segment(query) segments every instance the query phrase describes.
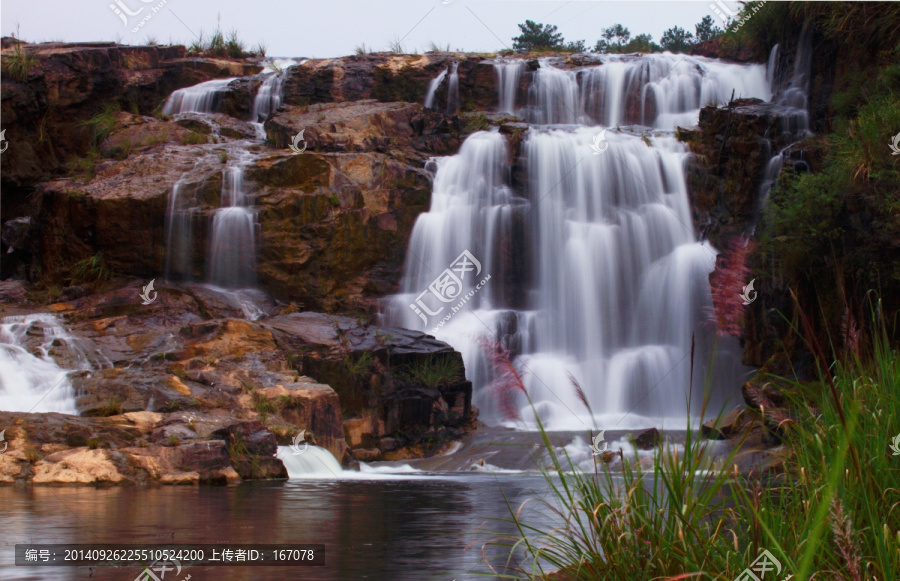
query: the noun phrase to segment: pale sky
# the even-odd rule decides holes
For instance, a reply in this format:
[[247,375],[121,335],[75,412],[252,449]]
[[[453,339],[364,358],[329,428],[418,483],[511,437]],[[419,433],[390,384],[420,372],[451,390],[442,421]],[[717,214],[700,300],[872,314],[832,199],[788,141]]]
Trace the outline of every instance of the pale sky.
[[[512,46],[511,38],[519,34],[517,24],[529,19],[558,26],[567,41],[583,39],[590,48],[600,36],[603,28],[621,22],[633,35],[649,32],[657,43],[664,30],[677,25],[694,32],[694,26],[704,15],[714,15],[710,6],[714,1],[512,0],[260,0],[252,2],[245,0],[1,0],[0,5],[0,31],[5,37],[19,29],[24,41],[118,41],[124,44],[144,44],[149,36],[160,43],[190,43],[201,30],[208,36],[220,20],[223,31],[237,29],[239,37],[249,46],[263,40],[270,56],[322,58],[352,54],[356,46],[363,44],[376,50],[386,50],[389,42],[400,37],[406,52],[425,52],[430,42],[471,52],[491,52]],[[131,31],[141,19],[152,15],[136,33]],[[726,4],[734,8],[737,4],[729,0]],[[151,15],[154,6],[160,9]]]

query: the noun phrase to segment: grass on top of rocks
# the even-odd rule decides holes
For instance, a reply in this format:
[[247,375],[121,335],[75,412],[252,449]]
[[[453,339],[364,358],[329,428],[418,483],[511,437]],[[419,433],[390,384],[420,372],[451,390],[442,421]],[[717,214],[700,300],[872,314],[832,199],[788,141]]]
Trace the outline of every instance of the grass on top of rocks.
[[[499,535],[487,544],[504,546],[510,553],[503,563],[491,563],[499,578],[571,580],[630,579],[736,579],[766,549],[782,564],[779,579],[813,579],[882,580],[900,578],[900,461],[887,447],[900,428],[900,354],[891,348],[883,322],[877,320],[868,361],[837,362],[822,370],[819,381],[803,383],[778,377],[795,397],[792,417],[781,425],[784,446],[790,451],[782,473],[740,475],[732,462],[744,439],[722,460],[710,465],[707,455],[712,443],[701,439],[689,427],[684,445],[664,444],[655,450],[650,468],[643,467],[640,458],[623,456],[619,472],[602,463],[587,471],[551,443],[535,410],[535,416],[550,464],[543,472],[553,499],[537,503],[558,525],[549,529],[532,523],[532,509],[509,507],[517,533]],[[518,372],[510,362],[504,375],[517,384],[513,387],[525,394]]]
[[408,382],[433,388],[452,385],[458,383],[464,379],[464,371],[462,363],[456,358],[444,356],[427,355],[426,357],[415,361],[406,367],[399,375]]
[[243,58],[252,56],[265,57],[267,48],[264,42],[259,42],[256,46],[249,50],[244,42],[239,38],[237,30],[233,28],[226,34],[217,28],[207,39],[201,29],[197,39],[188,48],[188,52],[208,56],[238,58]]

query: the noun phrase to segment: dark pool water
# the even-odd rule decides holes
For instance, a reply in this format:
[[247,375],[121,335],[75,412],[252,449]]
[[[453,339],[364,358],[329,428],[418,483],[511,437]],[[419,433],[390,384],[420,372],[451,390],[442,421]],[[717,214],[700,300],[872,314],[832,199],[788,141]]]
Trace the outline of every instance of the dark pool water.
[[[490,531],[511,530],[504,494],[516,508],[527,498],[542,498],[548,488],[539,474],[470,474],[392,480],[354,481],[297,480],[246,484],[227,487],[94,488],[90,487],[0,487],[0,579],[33,580],[87,579],[129,581],[140,578],[141,568],[83,567],[15,567],[13,548],[16,543],[314,543],[326,546],[325,567],[186,567],[178,577],[169,571],[164,580],[216,581],[293,579],[314,581],[355,580],[444,581],[493,578],[482,557],[482,548],[492,537]],[[499,549],[490,552],[498,563],[505,561]],[[527,509],[538,520],[539,509]]]

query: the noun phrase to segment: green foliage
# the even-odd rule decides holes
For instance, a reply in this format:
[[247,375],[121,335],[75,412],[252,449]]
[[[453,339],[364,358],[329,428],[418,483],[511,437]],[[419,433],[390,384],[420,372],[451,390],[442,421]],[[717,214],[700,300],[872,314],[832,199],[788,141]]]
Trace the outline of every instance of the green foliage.
[[217,156],[220,162],[224,164],[228,162],[229,156],[228,152],[225,150],[220,150],[218,151],[217,152]]
[[452,357],[428,355],[424,358],[416,360],[399,374],[410,383],[435,388],[453,385],[464,379],[464,371],[462,363],[457,359]]
[[339,199],[336,194],[331,194],[328,198],[329,203],[334,207],[340,207],[341,204]]
[[89,129],[92,146],[99,147],[116,128],[118,125],[117,115],[121,109],[120,105],[114,102],[105,104],[101,112],[96,114],[89,120],[78,123],[77,126]]
[[275,413],[278,409],[275,403],[267,398],[266,396],[258,392],[254,391],[251,395],[254,409],[258,412],[264,421],[268,415]]
[[714,22],[711,16],[707,15],[702,18],[700,22],[695,25],[695,37],[698,42],[705,42],[723,34],[723,30],[714,24]]
[[693,34],[682,28],[675,26],[664,32],[660,42],[660,45],[663,50],[676,53],[689,51],[693,45]]
[[825,375],[812,386],[779,378],[793,398],[794,418],[783,425],[784,449],[790,451],[780,477],[741,476],[730,469],[743,442],[722,459],[710,458],[711,443],[700,440],[689,425],[683,450],[665,444],[656,450],[649,470],[639,457],[622,457],[621,468],[614,472],[606,463],[587,471],[552,444],[535,411],[535,416],[549,462],[543,472],[553,500],[539,501],[559,525],[549,531],[525,519],[531,510],[509,508],[518,533],[496,542],[518,556],[523,550],[528,558],[509,559],[510,579],[542,579],[548,569],[562,569],[570,579],[735,579],[764,549],[776,556],[791,579],[900,579],[900,531],[896,514],[900,497],[900,471],[887,446],[900,429],[900,354],[890,350],[883,326],[881,334],[873,340],[875,356],[869,364],[832,365],[833,375]]
[[180,141],[182,145],[190,145],[205,144],[209,142],[208,136],[198,133],[194,132],[190,132],[182,137]]
[[100,153],[95,147],[88,151],[84,157],[75,156],[69,159],[67,163],[70,170],[82,176],[85,181],[90,181],[95,176],[96,170],[96,165],[100,157]]
[[265,58],[267,54],[267,44],[262,41],[256,43],[256,47],[251,51],[257,55],[257,56]]
[[92,415],[96,417],[108,417],[121,414],[123,409],[122,402],[118,396],[114,395],[105,401],[103,405],[96,409]]
[[93,256],[82,260],[74,264],[71,270],[71,274],[69,278],[70,284],[75,285],[90,282],[103,281],[108,280],[111,276],[111,272],[103,259],[101,254],[98,253]]
[[631,35],[630,31],[622,25],[617,23],[605,29],[604,30],[601,36],[611,48],[614,46],[620,48],[625,46],[629,42]]
[[354,361],[352,359],[349,355],[345,355],[343,359],[349,373],[354,376],[363,378],[368,375],[375,362],[375,358],[372,352],[366,350],[361,356]]
[[466,120],[465,129],[465,133],[472,133],[478,131],[485,131],[490,129],[491,125],[490,121],[484,113],[479,112],[472,114],[463,114]]
[[433,41],[430,41],[428,45],[426,52],[431,53],[450,52],[450,45],[448,42],[445,47]]
[[579,40],[566,43],[562,50],[566,52],[575,53],[581,53],[588,52],[584,40]]
[[225,56],[229,50],[223,33],[217,28],[212,35],[205,51],[215,56]]
[[521,32],[519,36],[513,38],[513,46],[514,50],[521,52],[544,50],[558,50],[563,48],[563,38],[562,34],[557,32],[557,27],[554,25],[544,25],[527,19],[524,24],[517,24]]
[[246,55],[244,42],[239,40],[238,34],[236,29],[232,29],[229,33],[226,45],[227,54],[232,58],[240,58]]
[[24,43],[18,40],[18,37],[14,35],[15,42],[10,54],[6,56],[4,64],[10,76],[17,81],[24,82],[28,77],[30,71],[37,62],[37,58],[26,48],[23,47]]
[[360,44],[362,45],[357,45],[354,50],[355,54],[358,55],[363,55],[370,54],[372,50],[366,47],[365,43]]
[[405,50],[401,42],[403,40],[396,36],[394,38],[388,41],[388,51],[397,54],[404,54]]

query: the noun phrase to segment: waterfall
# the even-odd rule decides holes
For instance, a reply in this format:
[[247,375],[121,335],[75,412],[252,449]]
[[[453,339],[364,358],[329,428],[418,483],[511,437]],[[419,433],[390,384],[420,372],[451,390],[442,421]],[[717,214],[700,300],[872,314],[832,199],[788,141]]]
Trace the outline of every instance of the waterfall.
[[663,53],[642,55],[602,55],[602,64],[577,70],[556,68],[550,58],[541,59],[529,89],[527,120],[533,124],[550,124],[599,123],[608,126],[638,124],[663,129],[696,125],[701,107],[714,103],[727,104],[733,90],[736,97],[756,97],[768,101],[771,97],[770,86],[766,79],[766,67],[762,65],[734,65],[706,58]]
[[167,280],[182,279],[191,279],[193,275],[193,262],[194,248],[193,225],[199,211],[198,202],[195,197],[186,195],[183,191],[183,180],[179,179],[173,186],[169,196],[166,218],[166,254],[164,275]]
[[[75,369],[87,370],[92,369],[88,350],[80,345],[52,314],[33,314],[24,316],[11,316],[0,319],[0,410],[23,412],[56,412],[68,414],[77,414],[74,389],[68,377],[70,370],[60,367],[50,353],[65,355]],[[41,337],[40,342],[36,342],[36,337]]]
[[289,479],[299,479],[303,478],[336,480],[342,476],[344,471],[340,464],[328,450],[316,446],[305,444],[300,454],[294,454],[293,448],[289,446],[279,446],[276,456],[284,463]]
[[424,104],[424,108],[433,108],[434,106],[435,96],[437,89],[448,73],[448,69],[444,69],[439,75],[430,81]]
[[803,26],[798,43],[790,83],[778,97],[776,102],[784,108],[781,114],[783,131],[793,136],[803,137],[810,134],[809,127],[808,97],[809,93],[812,59],[812,37],[813,29],[808,20]]
[[211,113],[217,111],[221,106],[222,97],[228,86],[235,78],[210,80],[197,85],[176,90],[168,97],[162,112],[167,115],[173,115],[191,112],[202,113]]
[[238,156],[237,161],[227,166],[224,170],[220,200],[220,208],[214,211],[210,230],[209,251],[209,281],[213,284],[228,288],[255,286],[256,279],[256,214],[251,205],[251,198],[244,178],[245,168],[249,163],[247,154],[240,157],[243,151],[233,151],[231,155]]
[[268,117],[279,109],[282,103],[283,85],[289,67],[298,64],[298,61],[291,59],[278,59],[268,63],[263,73],[265,76],[257,92],[254,102],[252,117],[253,122],[264,122]]
[[766,78],[770,87],[775,87],[775,72],[777,65],[777,58],[779,45],[775,44],[771,49],[766,70]]
[[[530,395],[550,429],[572,429],[592,422],[570,387],[568,372],[578,379],[598,419],[613,424],[631,411],[629,423],[648,418],[684,417],[690,370],[691,337],[696,339],[692,412],[699,412],[706,360],[712,349],[711,331],[704,325],[711,300],[707,278],[715,263],[715,250],[694,238],[683,167],[688,148],[671,137],[658,137],[649,147],[640,136],[621,133],[608,135],[609,149],[603,156],[591,154],[596,129],[544,129],[532,127],[527,133],[522,153],[527,170],[527,195],[521,196],[511,189],[506,140],[497,131],[471,134],[457,155],[436,160],[432,206],[414,225],[400,294],[385,301],[384,320],[391,325],[424,330],[460,349],[475,389],[474,402],[488,423],[502,420],[501,411],[489,385],[492,375],[473,336],[496,333],[530,370],[525,379]],[[720,354],[713,401],[719,405],[732,395],[722,373],[739,371],[740,363]],[[477,260],[481,269],[458,269],[464,250]],[[471,297],[462,309],[455,308],[461,292]],[[455,280],[447,297],[429,291],[447,289],[447,280]],[[532,416],[523,399],[518,401],[523,418]],[[473,289],[487,274],[491,279],[473,294]]]
[[459,105],[459,93],[458,62],[453,62],[450,67],[450,75],[448,81],[447,106],[446,111],[448,115],[452,115],[456,113]]
[[498,104],[498,113],[515,114],[515,100],[521,76],[524,70],[524,61],[518,60],[512,61],[498,61],[493,64],[497,82]]

